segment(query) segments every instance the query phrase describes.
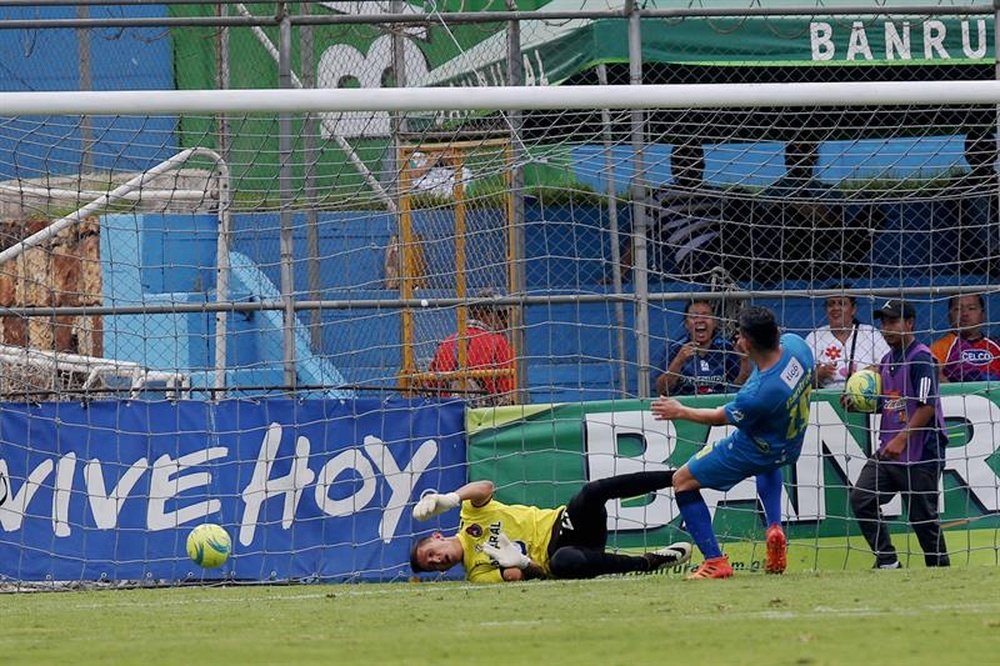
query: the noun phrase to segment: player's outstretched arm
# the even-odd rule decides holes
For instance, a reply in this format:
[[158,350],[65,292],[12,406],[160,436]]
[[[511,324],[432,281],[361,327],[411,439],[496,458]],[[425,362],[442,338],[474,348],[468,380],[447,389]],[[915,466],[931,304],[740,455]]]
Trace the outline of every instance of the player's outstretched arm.
[[710,408],[695,408],[683,405],[678,400],[670,398],[660,398],[653,401],[651,405],[651,410],[656,420],[686,420],[706,425],[725,425],[727,421],[724,407]]
[[413,517],[419,521],[424,521],[453,509],[459,507],[462,501],[471,501],[474,506],[482,506],[491,500],[496,486],[492,481],[484,480],[469,483],[452,492],[443,494],[435,493],[429,493],[423,496],[413,508]]
[[468,500],[475,506],[483,506],[492,499],[495,491],[495,484],[489,480],[481,480],[468,483],[461,487],[455,491],[462,501]]

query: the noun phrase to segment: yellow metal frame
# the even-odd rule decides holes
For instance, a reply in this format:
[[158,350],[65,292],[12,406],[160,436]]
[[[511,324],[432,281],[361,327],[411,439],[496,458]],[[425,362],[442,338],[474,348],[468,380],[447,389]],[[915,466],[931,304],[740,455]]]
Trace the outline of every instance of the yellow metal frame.
[[[400,293],[402,300],[414,299],[414,283],[417,276],[416,240],[413,230],[412,204],[410,191],[412,174],[408,166],[414,153],[420,152],[439,155],[457,174],[461,174],[465,164],[465,156],[470,150],[493,147],[501,147],[507,167],[505,175],[507,190],[505,205],[507,222],[507,281],[509,294],[514,292],[513,254],[514,250],[513,152],[509,139],[490,139],[481,141],[459,141],[447,143],[428,143],[400,146],[397,163],[401,165],[399,180],[400,201],[398,206],[402,257],[402,269],[400,277]],[[401,319],[402,365],[398,378],[400,387],[415,392],[428,390],[444,381],[499,377],[513,377],[515,387],[518,383],[516,366],[510,369],[464,369],[468,361],[468,343],[467,339],[468,307],[460,304],[457,309],[457,364],[458,370],[447,372],[429,372],[418,369],[414,353],[415,333],[413,309],[404,305]],[[467,207],[463,179],[456,177],[453,191],[454,207],[455,257],[455,290],[457,298],[468,299],[466,276],[467,247],[466,242],[467,229],[466,224]],[[519,326],[520,318],[516,308],[512,308],[512,315],[509,320],[511,328]],[[521,353],[515,342],[514,353],[516,358]]]

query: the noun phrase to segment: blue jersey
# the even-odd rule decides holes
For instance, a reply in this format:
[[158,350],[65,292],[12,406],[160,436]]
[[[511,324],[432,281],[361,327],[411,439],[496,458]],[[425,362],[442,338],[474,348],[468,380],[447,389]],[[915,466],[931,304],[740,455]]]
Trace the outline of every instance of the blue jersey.
[[[724,393],[735,390],[735,382],[739,375],[740,367],[740,358],[729,341],[718,335],[712,342],[710,347],[703,355],[697,354],[686,360],[679,373],[680,377],[677,383],[671,391],[671,395],[686,395]],[[681,348],[691,340],[687,335],[684,339],[672,342],[665,348],[666,353],[654,359],[652,377],[654,387],[659,376],[665,373],[671,362]]]
[[753,451],[760,462],[769,461],[774,464],[788,464],[798,459],[808,422],[814,367],[813,355],[809,347],[800,336],[784,333],[781,337],[782,355],[776,364],[761,373],[756,367],[733,401],[725,406],[727,421],[738,429],[729,439],[734,446],[745,447],[745,452]]

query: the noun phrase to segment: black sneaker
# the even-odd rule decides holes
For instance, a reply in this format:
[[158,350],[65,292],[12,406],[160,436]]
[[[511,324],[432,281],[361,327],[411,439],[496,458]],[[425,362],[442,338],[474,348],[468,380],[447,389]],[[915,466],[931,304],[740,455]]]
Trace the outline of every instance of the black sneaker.
[[648,571],[655,571],[662,568],[680,565],[689,561],[693,551],[693,547],[691,543],[687,542],[677,542],[670,545],[652,552],[643,553],[642,557],[647,560],[648,566]]
[[891,562],[887,562],[883,563],[878,562],[872,567],[875,569],[884,569],[888,570],[895,569],[901,569],[902,566],[898,559]]

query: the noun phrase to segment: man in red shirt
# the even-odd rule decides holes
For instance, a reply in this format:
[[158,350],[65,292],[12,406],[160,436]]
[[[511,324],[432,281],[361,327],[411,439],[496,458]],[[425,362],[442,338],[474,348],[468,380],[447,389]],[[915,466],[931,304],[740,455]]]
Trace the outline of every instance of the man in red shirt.
[[956,295],[950,300],[949,317],[957,331],[935,342],[930,348],[941,366],[943,378],[951,382],[978,381],[993,381],[1000,380],[1000,345],[983,334],[982,328],[985,318],[985,303],[982,295]]
[[460,370],[505,370],[510,372],[488,376],[459,378],[446,382],[449,388],[484,392],[487,397],[486,402],[493,405],[508,404],[512,401],[515,385],[513,372],[514,366],[514,356],[512,348],[504,333],[508,325],[506,307],[487,303],[475,303],[468,308],[470,314],[463,337],[466,342],[466,365],[459,369],[458,360],[459,333],[451,334],[439,344],[429,367],[430,372],[454,372]]

